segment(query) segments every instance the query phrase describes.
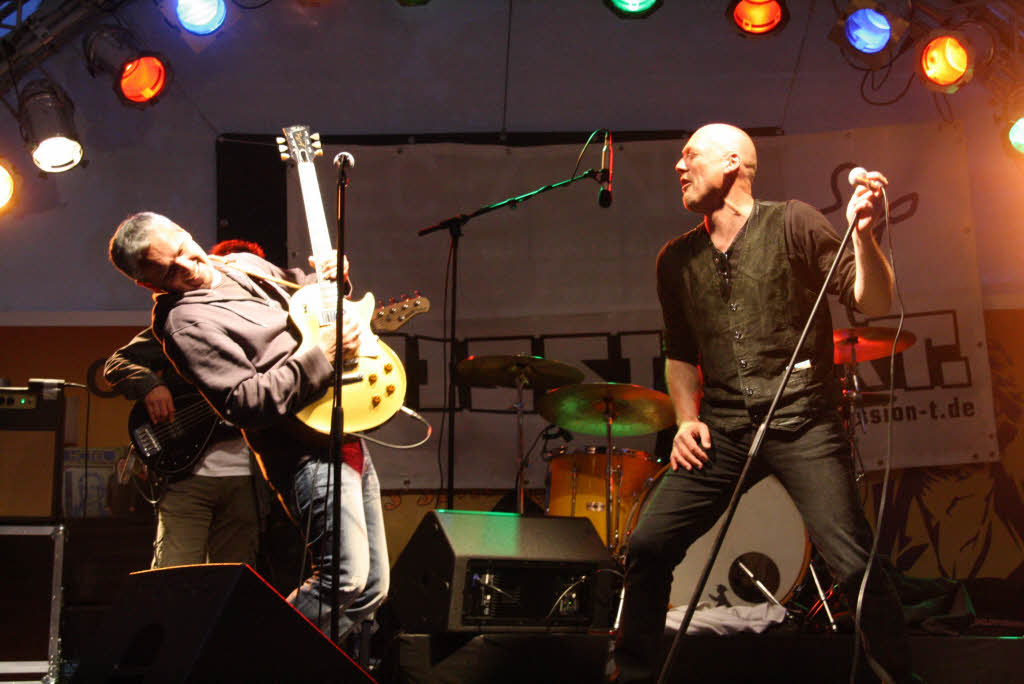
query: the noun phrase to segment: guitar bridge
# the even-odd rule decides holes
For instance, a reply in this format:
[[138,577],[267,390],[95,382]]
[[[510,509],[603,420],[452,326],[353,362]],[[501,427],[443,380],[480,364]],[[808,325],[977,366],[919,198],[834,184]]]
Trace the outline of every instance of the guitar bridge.
[[341,379],[342,385],[357,383],[362,382],[365,377],[363,373],[358,371],[351,373],[343,373]]
[[137,445],[145,457],[151,457],[161,451],[161,444],[152,431],[150,425],[144,425],[135,431]]

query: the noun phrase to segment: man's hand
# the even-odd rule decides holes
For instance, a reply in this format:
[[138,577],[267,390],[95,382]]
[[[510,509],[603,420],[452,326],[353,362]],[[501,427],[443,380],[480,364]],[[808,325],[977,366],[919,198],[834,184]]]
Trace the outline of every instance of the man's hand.
[[[361,331],[359,317],[354,313],[343,313],[342,322],[342,345],[343,359],[348,360],[356,357],[360,348]],[[336,357],[336,340],[337,332],[335,323],[320,329],[317,345],[322,349],[330,362],[334,364]]]
[[173,398],[166,385],[157,385],[146,394],[143,400],[150,418],[151,422],[155,423],[169,422],[173,421],[175,413]]
[[[320,265],[319,273],[325,278],[330,281],[337,281],[337,253],[333,252],[323,259]],[[349,265],[346,257],[343,254],[343,275],[344,281],[348,281]],[[313,268],[317,268],[317,263],[313,256],[309,256],[309,263]]]
[[856,221],[856,229],[858,233],[865,231],[875,222],[877,215],[881,214],[882,202],[882,188],[888,185],[888,179],[878,171],[872,171],[865,174],[869,184],[858,184],[848,204],[846,214],[848,222]]
[[361,324],[357,314],[354,312],[344,312],[342,324],[342,343],[343,359],[347,360],[357,357],[360,347]]
[[670,463],[672,470],[677,470],[680,466],[686,470],[701,469],[708,458],[704,450],[711,447],[710,432],[705,423],[695,420],[681,422],[674,438],[670,458]]

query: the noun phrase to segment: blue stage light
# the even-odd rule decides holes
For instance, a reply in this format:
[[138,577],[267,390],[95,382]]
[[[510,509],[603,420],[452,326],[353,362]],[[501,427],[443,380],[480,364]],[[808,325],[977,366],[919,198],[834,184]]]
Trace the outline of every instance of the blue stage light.
[[226,15],[226,7],[225,0],[179,0],[176,11],[179,22],[185,30],[198,35],[206,35],[218,29],[224,22]]
[[845,33],[847,40],[852,47],[860,52],[867,54],[872,54],[882,51],[888,44],[892,34],[892,30],[889,20],[881,13],[872,9],[860,9],[850,14],[845,23]]

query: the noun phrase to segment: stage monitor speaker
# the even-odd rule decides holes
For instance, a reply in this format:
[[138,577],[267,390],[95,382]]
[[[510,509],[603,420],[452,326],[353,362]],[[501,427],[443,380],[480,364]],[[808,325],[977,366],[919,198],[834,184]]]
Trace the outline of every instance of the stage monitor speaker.
[[408,633],[545,631],[573,632],[607,628],[612,622],[610,597],[615,564],[588,518],[546,517],[526,517],[515,514],[466,511],[431,511],[425,516],[393,567],[390,599],[400,623]]
[[92,645],[83,649],[72,683],[109,682],[143,684],[179,682],[300,682],[373,683],[373,679],[276,592],[266,581],[245,564],[221,564],[213,565],[180,566],[134,573]]

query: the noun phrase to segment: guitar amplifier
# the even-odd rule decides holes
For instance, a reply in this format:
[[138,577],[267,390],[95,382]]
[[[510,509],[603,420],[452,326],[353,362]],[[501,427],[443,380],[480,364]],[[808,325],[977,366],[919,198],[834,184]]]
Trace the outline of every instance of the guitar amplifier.
[[65,397],[62,389],[63,380],[29,380],[29,387],[0,387],[0,520],[11,522],[56,521],[60,516],[61,454],[64,438]]

